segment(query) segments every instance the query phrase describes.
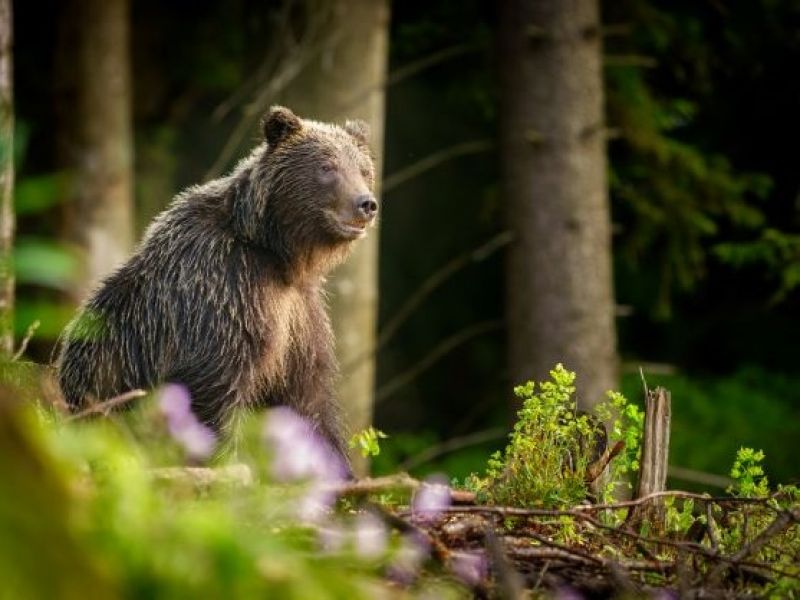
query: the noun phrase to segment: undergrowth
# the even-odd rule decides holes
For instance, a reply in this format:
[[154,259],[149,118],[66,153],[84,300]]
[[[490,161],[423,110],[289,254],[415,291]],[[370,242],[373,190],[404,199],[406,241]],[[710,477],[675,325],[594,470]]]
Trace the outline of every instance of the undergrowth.
[[[466,579],[479,583],[489,575],[458,580],[456,561],[483,561],[472,539],[464,541],[452,533],[440,539],[458,546],[447,570],[431,563],[430,544],[420,544],[420,527],[436,528],[457,518],[458,507],[445,511],[451,495],[440,482],[428,482],[414,498],[376,494],[373,500],[389,512],[410,503],[409,517],[401,507],[391,522],[410,518],[415,536],[387,524],[354,503],[337,503],[329,488],[340,472],[307,425],[285,408],[248,422],[235,460],[248,466],[253,480],[201,485],[174,477],[171,465],[227,465],[212,455],[207,432],[188,411],[188,399],[179,388],[167,386],[156,400],[145,401],[127,415],[81,422],[0,397],[0,576],[4,582],[0,597],[82,598],[89,589],[96,598],[163,598],[196,597],[367,598],[390,596],[399,589],[408,597],[464,597]],[[764,452],[740,447],[730,473],[733,483],[724,498],[678,492],[663,500],[663,522],[631,520],[627,507],[613,504],[629,489],[638,471],[643,414],[619,393],[610,393],[592,416],[579,412],[575,403],[575,374],[558,364],[547,381],[515,388],[522,405],[505,449],[490,456],[484,473],[467,477],[466,486],[501,516],[505,507],[546,509],[528,517],[516,515],[496,521],[498,536],[506,536],[508,553],[554,544],[570,570],[589,563],[595,580],[597,565],[614,564],[647,589],[674,589],[681,585],[734,594],[780,598],[800,598],[800,490],[795,486],[770,486],[763,468]],[[600,489],[590,489],[586,474],[605,448],[624,442],[624,451],[612,460]],[[366,455],[378,455],[384,433],[371,428],[353,437],[352,444]],[[587,505],[591,495],[609,507]]]
[[[590,494],[586,471],[605,449],[621,441],[625,444],[623,454],[612,461],[605,484],[600,491],[600,500],[612,500],[622,487],[630,487],[629,475],[638,469],[643,413],[636,405],[631,404],[618,392],[609,392],[607,399],[595,408],[597,417],[579,411],[574,397],[576,375],[559,364],[550,373],[551,379],[538,385],[531,381],[513,390],[522,403],[506,449],[490,455],[484,475],[472,474],[463,482],[466,488],[477,493],[479,501],[499,505],[555,508],[570,507],[583,502]],[[608,434],[600,420],[610,424]]]
[[[154,399],[144,399],[135,410],[85,422],[71,421],[51,410],[35,410],[3,395],[0,399],[0,571],[0,598],[175,598],[372,599],[390,594],[391,581],[402,582],[407,598],[430,592],[441,598],[463,597],[457,580],[424,570],[427,552],[371,515],[336,508],[336,499],[324,487],[336,482],[336,467],[305,422],[281,409],[246,422],[234,465],[213,456],[203,444],[207,434],[183,411],[182,396],[168,387]],[[187,471],[174,466],[231,468],[232,476],[207,483],[183,476]],[[379,433],[367,434],[369,450],[376,451]],[[243,464],[252,476],[242,479],[236,476]]]

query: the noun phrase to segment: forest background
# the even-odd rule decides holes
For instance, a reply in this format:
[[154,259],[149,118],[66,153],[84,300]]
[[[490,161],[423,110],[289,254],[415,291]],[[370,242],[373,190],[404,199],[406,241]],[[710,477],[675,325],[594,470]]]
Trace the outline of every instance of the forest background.
[[[372,467],[377,473],[403,468],[421,476],[439,470],[460,478],[480,467],[489,451],[502,446],[514,408],[511,389],[522,377],[544,377],[534,363],[558,361],[594,381],[593,366],[551,349],[592,347],[595,330],[557,329],[540,343],[521,338],[531,325],[511,316],[515,290],[534,301],[545,289],[535,281],[579,282],[586,277],[572,261],[545,260],[533,276],[511,258],[529,224],[509,207],[547,205],[547,198],[513,192],[508,147],[509,116],[515,103],[536,107],[542,84],[518,82],[508,71],[515,64],[505,41],[516,35],[501,3],[432,1],[372,2],[148,1],[53,1],[14,4],[15,211],[17,215],[15,336],[22,339],[34,321],[40,323],[26,351],[33,360],[48,362],[54,343],[98,268],[128,252],[148,222],[182,188],[224,174],[257,140],[257,119],[271,103],[285,103],[306,118],[335,119],[358,115],[371,121],[382,177],[380,230],[331,286],[343,371],[342,397],[356,430],[371,420],[389,435]],[[751,2],[624,0],[602,6],[602,86],[598,100],[606,107],[600,170],[606,177],[610,212],[586,223],[590,231],[610,225],[613,305],[595,307],[614,318],[616,349],[604,376],[635,400],[641,395],[640,366],[649,385],[664,384],[673,394],[672,468],[680,487],[720,485],[738,446],[763,448],[769,475],[779,481],[797,480],[796,440],[800,403],[797,341],[800,337],[800,183],[796,146],[800,133],[800,2],[769,0]],[[559,242],[537,236],[539,248]],[[537,31],[526,31],[528,43],[536,44]],[[548,321],[546,302],[537,318]]]

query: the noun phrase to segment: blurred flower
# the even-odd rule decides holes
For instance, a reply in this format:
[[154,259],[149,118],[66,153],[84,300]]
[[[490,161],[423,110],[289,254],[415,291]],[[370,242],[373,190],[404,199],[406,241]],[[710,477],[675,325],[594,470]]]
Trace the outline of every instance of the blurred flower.
[[571,587],[567,586],[563,586],[556,589],[553,596],[556,600],[584,600],[584,595],[578,591]]
[[318,523],[326,516],[337,499],[329,484],[345,480],[347,473],[347,468],[342,459],[336,452],[319,434],[308,421],[287,407],[279,407],[270,411],[267,416],[263,432],[263,438],[272,455],[271,470],[275,480],[281,482],[309,482],[309,487],[297,504],[296,513],[300,520],[311,523]]
[[356,554],[362,558],[367,559],[372,559],[377,558],[383,555],[386,549],[388,540],[388,533],[383,522],[372,514],[367,513],[358,515],[354,527],[354,544]]
[[335,494],[329,489],[324,486],[313,484],[299,500],[296,509],[297,518],[306,523],[319,523],[326,516],[336,500]]
[[318,540],[323,551],[334,553],[341,551],[345,544],[347,537],[347,531],[341,526],[337,524],[332,524],[318,529]]
[[412,504],[412,512],[419,516],[432,519],[437,517],[450,505],[451,499],[450,489],[444,476],[433,476],[424,481],[414,496]]
[[450,562],[450,568],[454,575],[467,585],[474,586],[481,582],[488,575],[488,565],[486,559],[483,555],[470,553],[453,553]]
[[425,539],[417,535],[407,534],[402,537],[400,544],[392,559],[387,571],[387,575],[393,580],[405,585],[412,583],[416,578],[419,571],[430,550],[428,543]]
[[388,531],[382,521],[373,515],[368,513],[358,515],[350,527],[342,525],[341,522],[333,521],[317,526],[318,541],[323,551],[334,553],[343,551],[347,546],[359,557],[366,560],[370,560],[382,557],[386,553],[388,546]]
[[278,407],[269,412],[264,429],[264,439],[273,454],[272,465],[272,473],[276,480],[284,482],[309,479],[320,482],[333,482],[345,479],[347,470],[342,460],[330,446],[314,429],[309,422],[287,407]]
[[191,398],[188,390],[185,386],[178,384],[166,384],[161,390],[158,401],[161,412],[166,418],[169,433],[175,440],[183,446],[188,456],[194,459],[203,459],[209,457],[214,449],[216,441],[214,434],[211,429],[199,422],[191,409]]

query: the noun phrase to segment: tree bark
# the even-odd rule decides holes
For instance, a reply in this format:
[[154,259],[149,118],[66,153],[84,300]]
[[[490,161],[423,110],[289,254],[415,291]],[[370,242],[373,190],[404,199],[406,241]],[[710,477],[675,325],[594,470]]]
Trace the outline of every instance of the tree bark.
[[502,97],[501,135],[504,187],[509,225],[516,237],[507,262],[507,308],[510,372],[515,383],[543,379],[558,361],[577,373],[578,400],[582,408],[590,408],[615,386],[617,368],[612,278],[610,220],[606,173],[607,169],[603,106],[602,57],[598,0],[506,0],[502,5],[498,40]]
[[13,318],[14,296],[14,276],[12,262],[13,239],[15,226],[13,203],[14,171],[14,128],[12,58],[12,38],[13,26],[11,0],[0,0],[0,358],[9,359],[13,354]]
[[64,209],[65,237],[80,253],[82,271],[69,293],[75,302],[80,301],[99,281],[128,257],[133,240],[131,85],[129,47],[129,6],[127,0],[66,0],[62,5],[57,61],[59,93],[57,142],[60,162],[67,172],[66,204]]
[[[385,83],[388,55],[389,4],[387,0],[330,0],[330,41],[298,78],[281,100],[299,115],[325,121],[341,122],[347,118],[361,118],[370,125],[370,143],[376,162],[376,197],[380,193],[384,131]],[[337,392],[345,412],[347,427],[353,434],[371,425],[373,412],[375,362],[372,352],[375,344],[378,294],[378,230],[374,227],[365,239],[360,241],[348,261],[333,274],[329,282],[331,316],[337,344],[337,355],[340,365],[353,365],[339,381]],[[367,459],[353,452],[352,460],[355,473],[364,476],[368,467]]]

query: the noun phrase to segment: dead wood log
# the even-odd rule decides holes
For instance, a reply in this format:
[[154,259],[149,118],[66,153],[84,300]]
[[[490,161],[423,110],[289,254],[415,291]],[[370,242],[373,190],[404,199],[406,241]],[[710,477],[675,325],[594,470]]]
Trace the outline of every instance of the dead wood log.
[[[645,389],[645,410],[643,442],[639,473],[635,498],[641,498],[665,491],[668,465],[671,416],[671,397],[669,391],[660,386],[653,390]],[[662,531],[664,527],[664,503],[662,498],[654,498],[651,502],[639,506],[633,509],[629,516],[629,521],[633,526],[648,520],[655,531]]]
[[253,485],[254,479],[252,471],[247,464],[233,464],[217,468],[204,467],[165,467],[148,469],[148,473],[155,481],[189,487],[200,490],[206,490],[212,487],[249,487]]

